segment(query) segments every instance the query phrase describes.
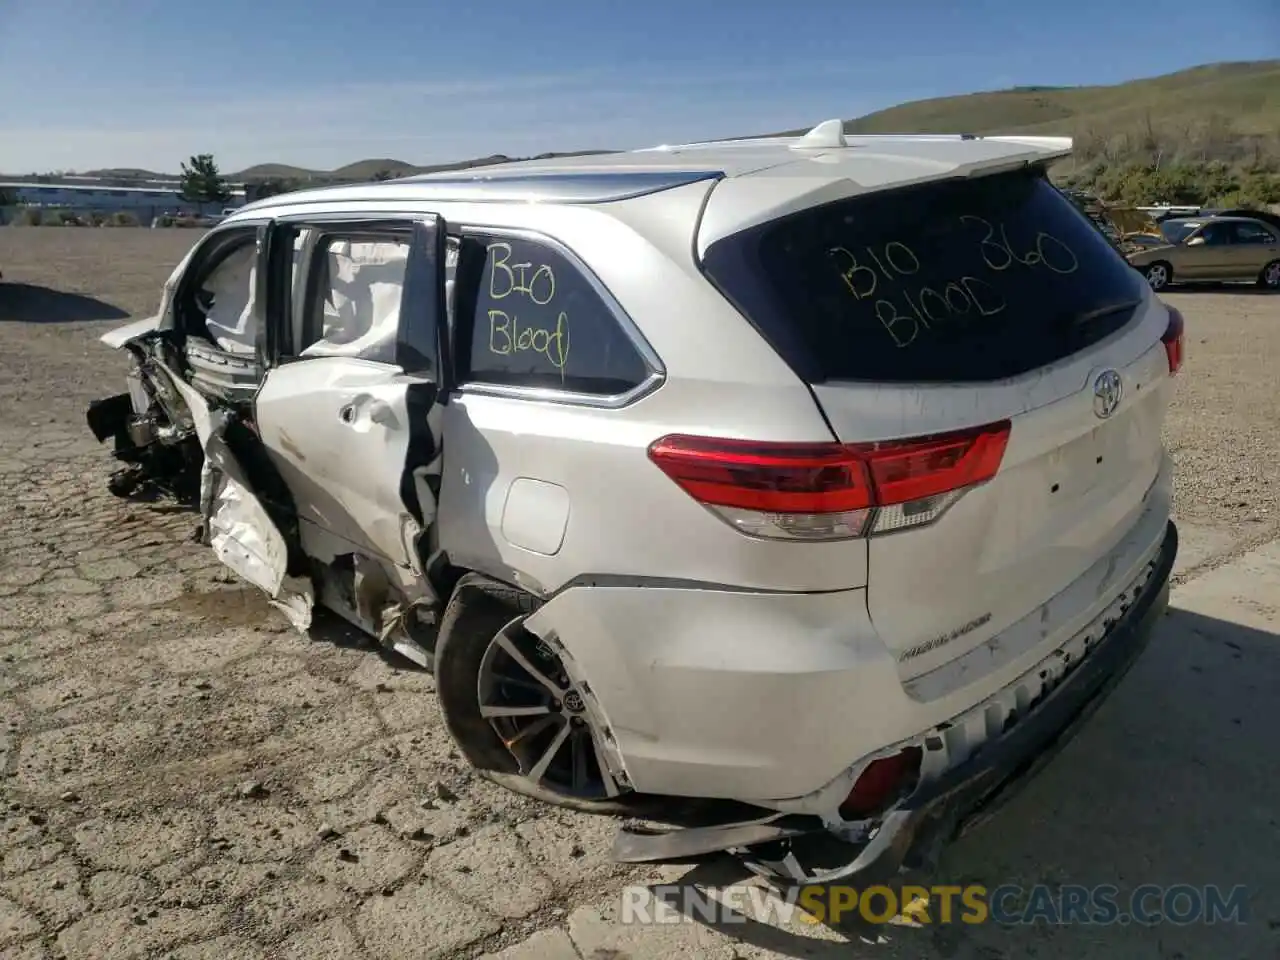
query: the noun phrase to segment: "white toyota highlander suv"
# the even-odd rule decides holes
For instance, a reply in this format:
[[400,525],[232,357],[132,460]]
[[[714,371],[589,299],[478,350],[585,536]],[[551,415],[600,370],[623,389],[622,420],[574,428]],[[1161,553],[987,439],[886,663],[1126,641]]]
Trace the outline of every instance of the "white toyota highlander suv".
[[1162,424],[1183,354],[1182,322],[1047,178],[1045,164],[1070,152],[1066,139],[953,136],[847,137],[833,120],[800,137],[718,142],[502,166],[284,195],[240,208],[200,240],[167,282],[159,314],[102,338],[131,354],[129,392],[92,405],[88,423],[127,465],[112,481],[122,496],[144,484],[194,491],[198,477],[204,540],[305,630],[320,604],[435,672],[444,721],[466,757],[488,776],[524,792],[579,809],[634,813],[670,827],[624,827],[615,852],[630,861],[732,850],[758,870],[800,881],[888,875],[930,859],[940,843],[993,806],[1055,749],[1125,673],[1165,607],[1176,542]]

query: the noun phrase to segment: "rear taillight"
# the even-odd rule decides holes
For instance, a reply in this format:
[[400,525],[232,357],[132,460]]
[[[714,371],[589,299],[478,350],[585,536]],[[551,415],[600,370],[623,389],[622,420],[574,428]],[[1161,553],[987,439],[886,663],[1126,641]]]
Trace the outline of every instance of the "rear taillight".
[[879,758],[869,763],[860,774],[846,799],[839,807],[840,816],[846,821],[859,820],[881,811],[899,796],[906,792],[917,781],[922,759],[922,750],[919,746],[908,747],[893,755]]
[[1166,330],[1161,339],[1166,351],[1170,375],[1176,375],[1185,360],[1185,332],[1183,315],[1176,309],[1168,306],[1168,324]]
[[932,436],[865,444],[760,442],[677,435],[664,437],[649,447],[650,459],[694,498],[744,534],[775,539],[832,540],[873,535],[930,523],[948,509],[967,489],[992,478],[1000,467],[1010,430],[1009,420],[988,426]]

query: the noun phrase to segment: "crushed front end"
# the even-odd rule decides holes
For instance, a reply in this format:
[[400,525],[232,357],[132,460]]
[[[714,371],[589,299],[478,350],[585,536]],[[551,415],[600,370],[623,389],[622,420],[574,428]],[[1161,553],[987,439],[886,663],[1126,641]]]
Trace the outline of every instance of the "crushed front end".
[[129,357],[127,392],[92,402],[86,413],[88,426],[99,442],[112,441],[114,455],[124,466],[113,474],[109,482],[111,493],[124,497],[161,491],[185,502],[194,502],[198,494],[203,454],[194,427],[190,410],[166,377],[159,375],[157,366],[173,349],[161,335],[130,342],[127,346]]

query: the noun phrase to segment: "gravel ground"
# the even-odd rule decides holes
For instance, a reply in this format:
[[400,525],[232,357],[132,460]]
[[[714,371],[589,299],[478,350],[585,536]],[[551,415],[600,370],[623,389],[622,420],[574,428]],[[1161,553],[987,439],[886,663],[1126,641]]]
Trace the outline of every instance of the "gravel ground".
[[1170,412],[1167,429],[1168,444],[1176,461],[1175,508],[1179,519],[1228,531],[1238,540],[1268,539],[1280,532],[1280,392],[1276,374],[1280,367],[1280,296],[1248,287],[1231,286],[1168,294],[1165,299],[1185,314],[1189,357]]
[[[122,388],[123,362],[94,340],[107,326],[154,310],[164,278],[197,236],[194,232],[130,229],[0,228],[0,475],[7,493],[0,501],[0,955],[17,960],[143,957],[211,958],[376,957],[473,956],[510,947],[520,956],[623,960],[666,953],[612,939],[605,923],[620,884],[657,874],[620,868],[608,861],[613,823],[543,808],[476,780],[454,752],[437,715],[430,678],[366,650],[340,632],[309,639],[297,636],[250,590],[241,589],[190,537],[194,516],[168,507],[120,502],[104,491],[111,462],[83,427],[86,402]],[[1280,297],[1233,289],[1168,295],[1188,319],[1189,359],[1167,429],[1178,466],[1177,514],[1212,542],[1191,565],[1210,566],[1280,532],[1278,457],[1280,450]],[[893,955],[1012,957],[1001,940],[962,931]],[[1034,844],[1038,813],[1012,807],[1004,834]],[[720,938],[701,941],[700,956],[762,956]],[[998,830],[969,845],[975,864],[1003,849]],[[1184,957],[1152,935],[1142,956]],[[1092,951],[1087,936],[1040,955]],[[766,938],[765,946],[801,957],[804,949]],[[1160,697],[1164,682],[1146,684],[1144,696]]]

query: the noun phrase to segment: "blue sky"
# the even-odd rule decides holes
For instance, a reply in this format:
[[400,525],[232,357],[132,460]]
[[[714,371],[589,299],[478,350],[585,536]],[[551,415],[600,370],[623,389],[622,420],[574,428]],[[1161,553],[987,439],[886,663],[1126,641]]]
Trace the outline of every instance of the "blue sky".
[[723,0],[711,4],[692,0],[544,0],[540,3],[415,0],[110,0],[0,0],[0,171],[11,173],[130,165],[173,172],[191,152],[213,152],[225,172],[268,160],[326,169],[371,156],[425,163],[498,153],[524,155],[555,149],[628,148],[800,126],[836,116],[848,118],[908,100],[1025,84],[1111,83],[1206,62],[1280,57],[1280,0],[1160,0],[1151,4],[1113,0]]

